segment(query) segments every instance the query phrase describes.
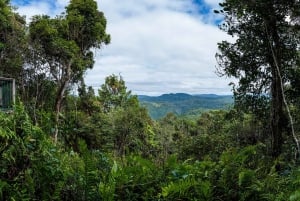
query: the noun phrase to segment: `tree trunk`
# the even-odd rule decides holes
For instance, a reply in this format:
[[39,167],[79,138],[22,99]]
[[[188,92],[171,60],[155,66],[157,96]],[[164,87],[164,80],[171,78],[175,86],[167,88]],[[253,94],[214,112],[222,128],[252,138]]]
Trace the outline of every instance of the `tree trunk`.
[[55,143],[57,143],[59,128],[59,115],[60,117],[62,103],[64,96],[65,91],[70,81],[71,75],[71,65],[72,63],[71,60],[67,66],[65,76],[62,78],[63,80],[59,88],[58,89],[56,97],[55,106],[55,124],[54,139]]
[[283,130],[285,126],[286,121],[286,117],[284,109],[284,99],[283,82],[281,74],[282,74],[281,50],[282,48],[280,42],[280,38],[277,29],[276,20],[272,18],[266,21],[266,28],[267,36],[269,41],[270,49],[269,63],[271,67],[272,80],[271,81],[271,122],[272,144],[272,155],[275,159],[282,153],[283,135]]
[[56,144],[58,138],[58,134],[59,128],[58,130],[59,124],[59,116],[61,111],[61,107],[64,96],[64,93],[66,88],[68,84],[68,82],[64,82],[60,88],[59,88],[56,99],[55,104],[55,127],[54,140]]
[[272,143],[272,155],[275,159],[276,158],[280,155],[282,151],[283,137],[282,132],[283,134],[283,129],[285,120],[285,116],[283,106],[283,100],[282,93],[283,93],[280,86],[281,81],[278,76],[276,72],[275,71],[273,76],[271,90],[272,90],[272,94],[271,113],[271,123]]

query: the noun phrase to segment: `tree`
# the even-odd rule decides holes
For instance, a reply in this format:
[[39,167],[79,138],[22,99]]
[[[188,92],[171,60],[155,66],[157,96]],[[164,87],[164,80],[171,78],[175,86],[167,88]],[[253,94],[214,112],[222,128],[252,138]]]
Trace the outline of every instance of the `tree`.
[[148,142],[148,126],[152,125],[151,119],[148,114],[146,109],[140,106],[137,96],[131,94],[131,91],[128,91],[125,82],[121,76],[111,75],[106,78],[104,83],[98,91],[99,95],[99,101],[103,108],[103,113],[109,117],[111,125],[111,136],[105,136],[105,138],[109,138],[113,141],[113,145],[116,152],[118,156],[123,156],[129,151],[141,152],[144,154],[146,154],[149,143]]
[[125,86],[125,82],[121,76],[117,76],[113,74],[107,77],[106,76],[105,82],[101,87],[98,92],[100,101],[103,106],[103,108],[104,112],[108,112],[112,109],[116,108],[117,107],[123,107],[131,99],[135,97],[131,95],[131,91],[127,91],[127,87]]
[[86,86],[83,80],[82,80],[78,89],[78,93],[79,97],[78,109],[81,110],[86,113],[90,116],[94,113],[99,113],[101,110],[101,105],[99,101],[97,96],[95,94],[94,90],[91,86],[87,87]]
[[38,53],[43,63],[43,67],[47,66],[48,76],[55,81],[56,85],[55,112],[55,117],[56,127],[54,136],[57,141],[59,116],[62,108],[62,104],[66,91],[70,84],[75,83],[82,79],[84,72],[89,68],[93,68],[93,48],[100,48],[102,44],[108,44],[110,41],[110,36],[105,32],[106,26],[106,20],[102,12],[99,12],[97,8],[97,3],[93,0],[71,0],[70,4],[66,7],[66,14],[58,16],[52,20],[49,16],[35,16],[30,24],[30,37],[33,44],[38,44],[40,48]]
[[25,19],[18,14],[14,12],[12,8],[9,4],[9,0],[0,0],[0,76],[12,77],[18,79],[20,75],[22,70],[24,49],[26,48],[25,37]]
[[225,41],[218,44],[220,52],[216,55],[222,75],[237,77],[239,81],[238,86],[234,87],[234,93],[236,100],[240,100],[251,97],[257,98],[262,97],[269,97],[271,122],[270,124],[272,140],[272,153],[273,157],[279,156],[282,150],[283,138],[283,133],[286,127],[289,111],[285,100],[284,87],[290,81],[288,77],[289,72],[295,67],[297,56],[297,41],[295,32],[290,29],[291,25],[288,20],[289,14],[298,2],[294,0],[257,0],[251,1],[241,0],[227,0],[221,4],[222,10],[216,12],[223,14],[225,18],[224,23],[219,27],[237,40],[232,43]]

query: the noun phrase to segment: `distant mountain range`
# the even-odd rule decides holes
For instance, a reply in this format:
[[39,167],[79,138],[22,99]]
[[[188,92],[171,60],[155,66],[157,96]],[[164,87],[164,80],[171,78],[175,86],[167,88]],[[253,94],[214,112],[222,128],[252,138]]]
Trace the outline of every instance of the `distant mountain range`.
[[198,116],[202,112],[210,110],[219,109],[225,109],[230,107],[233,103],[233,99],[231,95],[202,94],[196,95],[192,95],[184,93],[173,93],[169,94],[164,94],[160,96],[151,96],[139,95],[138,97],[141,105],[147,108],[151,117],[154,119],[159,119],[163,117],[168,113],[173,113],[177,115]]

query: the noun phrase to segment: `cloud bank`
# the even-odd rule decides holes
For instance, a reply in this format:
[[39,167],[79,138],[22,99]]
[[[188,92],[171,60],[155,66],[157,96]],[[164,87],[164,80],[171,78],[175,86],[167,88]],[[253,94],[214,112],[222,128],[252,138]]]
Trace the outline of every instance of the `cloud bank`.
[[[90,85],[97,89],[103,84],[106,77],[112,74],[121,75],[124,79],[128,88],[135,94],[158,95],[164,93],[171,93],[182,92],[194,94],[206,93],[227,94],[231,94],[230,88],[228,84],[230,80],[218,77],[215,72],[216,61],[214,56],[217,51],[217,42],[228,39],[226,35],[218,29],[216,22],[221,19],[213,14],[212,10],[218,7],[218,1],[214,0],[206,0],[202,1],[190,0],[100,0],[98,3],[99,10],[103,11],[107,19],[107,32],[112,36],[111,44],[105,46],[100,50],[95,50],[96,62],[93,69],[87,72],[85,80],[87,85]],[[55,16],[63,11],[68,2],[67,0],[47,1],[28,1],[22,4],[15,0],[11,3],[19,7],[18,12],[27,16],[27,19],[36,14],[47,14],[51,16]]]

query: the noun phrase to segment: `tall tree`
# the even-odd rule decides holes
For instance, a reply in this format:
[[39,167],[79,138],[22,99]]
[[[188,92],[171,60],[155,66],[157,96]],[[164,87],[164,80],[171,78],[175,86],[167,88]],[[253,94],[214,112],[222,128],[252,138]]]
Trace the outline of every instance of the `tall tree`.
[[12,77],[17,79],[22,71],[23,59],[23,52],[26,47],[25,38],[25,19],[18,14],[14,12],[12,7],[9,5],[9,0],[0,0],[0,76]]
[[98,91],[100,104],[102,105],[104,114],[109,117],[110,127],[110,136],[106,136],[106,138],[112,138],[114,148],[118,156],[123,156],[129,151],[134,151],[142,153],[147,154],[149,145],[148,138],[148,129],[152,122],[145,108],[140,106],[138,98],[136,95],[132,95],[130,90],[127,90],[125,82],[121,76],[111,75],[105,79],[105,82]]
[[219,65],[221,71],[224,75],[236,77],[239,81],[238,86],[234,87],[234,93],[236,100],[243,99],[247,97],[263,97],[266,93],[270,100],[270,124],[272,140],[272,153],[273,157],[279,156],[282,150],[283,138],[283,133],[286,126],[289,113],[284,93],[285,84],[289,83],[288,74],[295,67],[297,56],[297,42],[295,32],[290,29],[289,14],[296,5],[298,1],[294,0],[226,0],[221,4],[222,10],[216,12],[224,14],[225,19],[223,24],[219,27],[237,40],[232,43],[225,41],[218,44],[220,52],[216,55]]
[[49,73],[48,76],[56,82],[56,91],[55,106],[54,106],[56,117],[55,139],[57,141],[59,116],[61,112],[62,104],[66,91],[70,84],[75,83],[82,79],[83,74],[88,68],[92,68],[94,63],[92,48],[100,48],[102,44],[108,44],[110,41],[110,36],[105,32],[106,26],[106,20],[102,12],[98,12],[97,3],[93,0],[71,0],[70,4],[66,8],[66,14],[52,19],[48,16],[35,16],[30,24],[30,36],[33,44],[38,44],[40,48],[39,49],[40,58],[44,63],[43,67],[46,66]]

